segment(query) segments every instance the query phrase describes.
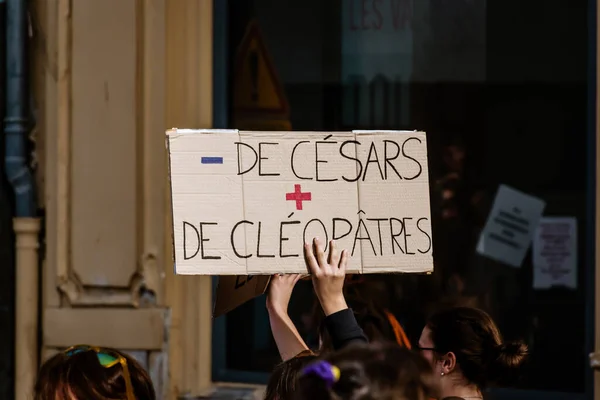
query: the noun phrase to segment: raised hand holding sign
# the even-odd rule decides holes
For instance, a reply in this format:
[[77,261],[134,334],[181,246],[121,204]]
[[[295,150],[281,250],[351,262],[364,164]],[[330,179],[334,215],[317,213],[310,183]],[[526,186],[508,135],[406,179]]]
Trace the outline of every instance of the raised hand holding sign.
[[380,132],[362,131],[341,133],[204,131],[174,130],[168,132],[174,237],[175,271],[180,274],[231,275],[290,273],[306,273],[303,251],[304,243],[320,236],[326,252],[329,240],[335,240],[338,248],[348,249],[347,269],[348,273],[405,272],[431,272],[433,268],[426,138],[423,132]]

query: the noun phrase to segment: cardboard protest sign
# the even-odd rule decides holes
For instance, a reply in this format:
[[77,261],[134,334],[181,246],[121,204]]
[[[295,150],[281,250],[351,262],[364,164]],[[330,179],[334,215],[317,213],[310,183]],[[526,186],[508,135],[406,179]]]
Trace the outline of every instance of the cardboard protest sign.
[[247,132],[232,130],[168,130],[167,144],[169,150],[173,221],[173,239],[176,274],[231,275],[270,275],[276,273],[306,273],[302,244],[319,236],[323,241],[336,240],[339,247],[350,251],[348,273],[414,272],[431,272],[433,267],[426,137],[424,132],[388,131],[362,131],[335,133],[317,132]]
[[219,277],[215,304],[213,312],[213,317],[215,318],[228,312],[236,308],[251,299],[265,293],[270,281],[270,276],[259,276],[249,275],[245,276],[240,275],[236,276],[223,276]]
[[[265,293],[270,283],[271,275],[239,275],[235,276],[227,275],[219,277],[213,313],[213,318],[216,318],[229,312],[248,301]],[[361,283],[363,275],[359,275],[347,274],[344,286]],[[310,280],[311,278],[309,274],[305,274],[300,280]]]

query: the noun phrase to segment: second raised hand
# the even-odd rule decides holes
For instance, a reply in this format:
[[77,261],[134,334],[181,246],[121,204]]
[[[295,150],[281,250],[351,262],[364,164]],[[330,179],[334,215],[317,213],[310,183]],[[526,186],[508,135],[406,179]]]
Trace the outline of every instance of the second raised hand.
[[329,252],[326,257],[323,243],[316,237],[312,244],[306,243],[304,247],[305,257],[308,269],[312,276],[313,287],[326,316],[348,308],[343,293],[343,287],[345,279],[348,256],[347,250],[343,250],[340,254],[337,248],[335,241],[330,241],[329,246]]
[[294,287],[300,278],[299,274],[278,275],[280,274],[272,276],[269,286],[267,296],[267,307],[270,312],[274,312],[287,313],[289,303]]

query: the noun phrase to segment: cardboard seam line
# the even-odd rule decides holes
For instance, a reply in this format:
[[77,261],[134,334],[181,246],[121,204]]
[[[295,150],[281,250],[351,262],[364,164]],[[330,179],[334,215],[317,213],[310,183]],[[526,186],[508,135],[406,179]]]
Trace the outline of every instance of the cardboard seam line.
[[[359,214],[361,210],[360,197],[360,188],[359,181],[357,181],[356,184],[357,203],[358,209]],[[361,241],[361,250],[360,271],[360,275],[364,274],[364,257],[363,244]],[[356,143],[354,143],[355,155],[355,157],[358,157],[358,148]],[[354,130],[353,133],[355,142],[356,140],[357,142],[357,134]],[[356,171],[358,174],[358,164],[356,167]],[[360,219],[360,214],[359,217]]]
[[[243,218],[246,219],[246,201],[244,184],[245,182],[245,175],[242,175],[241,180],[242,202],[242,206]],[[245,253],[248,254],[248,243],[247,224],[244,224],[244,243]],[[243,156],[242,152],[238,152],[239,162],[243,166]],[[248,260],[247,257],[244,261],[246,275],[248,275]],[[242,141],[240,132],[238,130],[237,137],[238,142]]]
[[[173,189],[171,176],[172,148],[170,141],[177,139],[180,134],[186,136],[196,134],[234,134],[233,139],[239,142],[243,142],[246,138],[246,134],[256,134],[252,131],[244,131],[228,129],[218,130],[208,130],[180,129],[174,128],[167,131],[166,149],[168,153],[168,160],[169,186],[172,197]],[[342,134],[353,139],[355,142],[353,146],[355,152],[353,156],[358,157],[359,148],[356,143],[360,138],[373,137],[388,133],[387,131],[357,131],[323,132],[296,132],[300,134],[304,133],[308,133],[317,137],[322,134],[328,138],[336,134]],[[173,233],[171,239],[173,250],[173,256],[174,268],[177,274],[175,241],[175,225],[173,201],[171,198],[171,212]],[[242,215],[245,220],[247,217],[246,197],[245,184],[246,176],[241,176]],[[365,250],[366,244],[362,241],[359,247],[361,252],[360,265],[353,273],[365,274],[364,266],[365,262]],[[355,181],[357,208],[358,214],[362,210],[361,199],[360,181]],[[426,149],[427,139],[423,131],[416,130],[412,131],[390,131],[389,133],[409,135],[414,134],[424,134],[423,140]],[[430,270],[422,270],[422,266],[418,266],[414,272],[410,271],[389,271],[385,273],[430,273]],[[248,233],[248,227],[244,223],[244,248],[247,254],[249,250]],[[249,268],[249,260],[244,258],[244,272],[247,277],[250,273]],[[268,137],[282,132],[272,131],[274,132],[262,132],[261,137]],[[237,155],[239,163],[244,163],[243,152],[239,152]],[[178,274],[189,275],[195,275],[199,273],[190,271],[180,272]],[[239,275],[239,273],[227,273],[224,271],[218,274],[233,276]],[[262,274],[254,272],[250,275],[271,275],[277,272],[271,272]],[[428,197],[428,211],[431,216],[431,202]],[[284,132],[289,134],[287,138],[294,138],[294,132]],[[425,158],[426,166],[429,158],[425,149]],[[357,174],[359,170],[358,165],[355,168]],[[360,215],[358,215],[358,219],[362,219]],[[426,176],[427,182],[429,177]],[[428,167],[424,168],[428,171]],[[351,203],[351,199],[347,200]]]

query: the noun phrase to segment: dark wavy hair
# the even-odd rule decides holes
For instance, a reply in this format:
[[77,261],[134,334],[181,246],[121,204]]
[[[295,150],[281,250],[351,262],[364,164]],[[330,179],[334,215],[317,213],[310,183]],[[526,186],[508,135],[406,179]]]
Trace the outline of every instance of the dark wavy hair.
[[504,385],[512,383],[518,378],[519,367],[523,365],[528,355],[528,348],[526,344],[520,341],[504,342],[499,330],[490,316],[480,309],[468,307],[455,307],[439,311],[430,318],[427,325],[431,332],[431,337],[437,357],[450,352],[454,353],[457,364],[466,380],[482,389],[491,385]]
[[413,352],[394,343],[373,343],[368,345],[356,345],[347,347],[338,352],[327,355],[321,359],[340,369],[339,379],[333,385],[328,385],[327,381],[315,374],[308,374],[300,377],[294,395],[293,400],[423,400],[436,396],[433,373],[428,362],[418,354]]
[[[69,356],[63,352],[57,354],[46,361],[40,369],[34,388],[34,400],[68,400],[74,398],[80,400],[126,399],[126,385],[122,367],[119,363],[109,368],[103,367],[100,363],[96,352],[92,350],[87,350]],[[149,375],[133,358],[114,349],[105,349],[125,358],[129,372],[134,394],[136,400],[156,400],[155,392]]]
[[264,400],[286,400],[291,399],[296,387],[297,380],[302,369],[311,362],[315,360],[317,356],[309,350],[305,350],[293,358],[285,361],[276,366],[269,379],[266,390]]

